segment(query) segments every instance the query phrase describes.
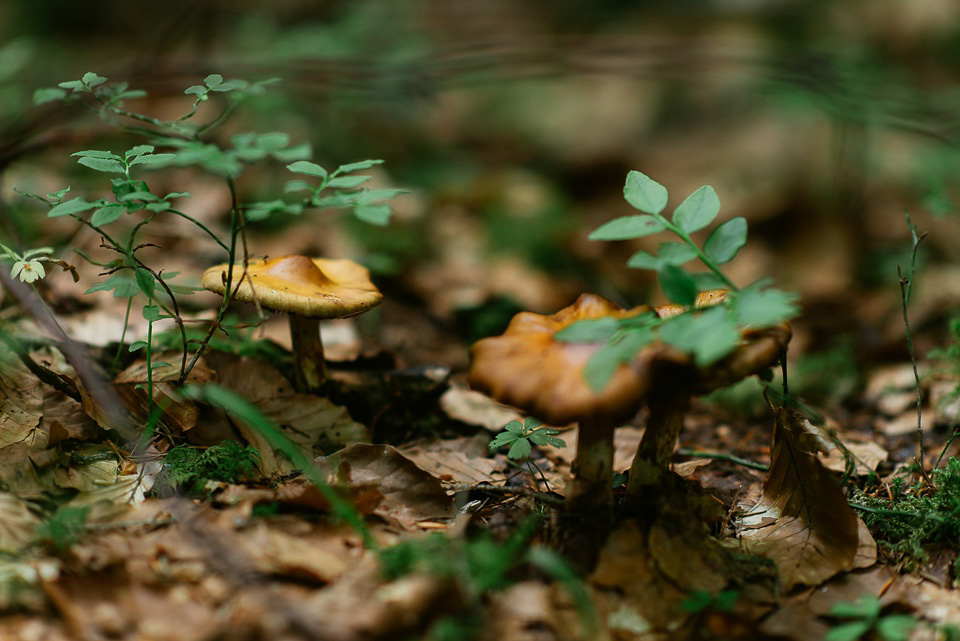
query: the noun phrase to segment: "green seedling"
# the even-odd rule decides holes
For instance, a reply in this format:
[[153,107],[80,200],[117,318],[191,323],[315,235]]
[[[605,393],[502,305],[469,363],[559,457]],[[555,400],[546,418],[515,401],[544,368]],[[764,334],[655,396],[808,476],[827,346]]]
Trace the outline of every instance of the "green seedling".
[[911,630],[919,624],[915,616],[900,614],[882,615],[882,604],[873,596],[865,596],[854,602],[844,602],[835,604],[830,611],[830,617],[850,620],[835,626],[824,636],[824,641],[855,641],[872,632],[885,641],[907,641]]
[[542,427],[543,423],[535,418],[527,417],[523,423],[515,419],[504,425],[504,431],[497,435],[489,444],[489,448],[493,451],[505,446],[510,446],[507,456],[514,460],[521,460],[526,458],[531,454],[533,444],[541,446],[566,447],[566,442],[555,436],[560,431],[552,428]]
[[493,451],[509,445],[508,458],[512,460],[525,462],[535,480],[538,472],[545,486],[550,487],[541,469],[529,458],[532,451],[532,445],[544,446],[548,445],[561,448],[566,447],[566,442],[555,436],[560,431],[552,428],[542,427],[543,423],[535,418],[527,417],[523,423],[517,420],[511,421],[504,426],[504,431],[497,435],[489,444],[489,449]]
[[[770,287],[768,281],[760,281],[739,289],[719,267],[732,260],[747,241],[747,221],[741,217],[735,217],[717,226],[700,247],[690,235],[709,227],[719,213],[720,201],[712,187],[701,187],[683,201],[668,220],[662,213],[668,202],[667,189],[638,171],[631,171],[626,178],[624,197],[629,204],[644,213],[613,219],[589,235],[590,240],[629,240],[668,231],[681,240],[661,243],[656,255],[640,250],[629,259],[628,267],[655,270],[661,290],[672,302],[688,307],[692,306],[699,291],[722,286],[730,291],[722,304],[664,319],[650,313],[619,319],[601,318],[578,321],[557,334],[557,340],[576,342],[603,342],[604,346],[591,357],[584,369],[584,376],[593,389],[603,390],[619,366],[632,360],[640,349],[657,340],[692,354],[698,366],[710,365],[731,353],[738,346],[743,330],[770,327],[793,317],[798,311],[795,294]],[[708,272],[690,273],[683,266],[695,259],[707,267]]]

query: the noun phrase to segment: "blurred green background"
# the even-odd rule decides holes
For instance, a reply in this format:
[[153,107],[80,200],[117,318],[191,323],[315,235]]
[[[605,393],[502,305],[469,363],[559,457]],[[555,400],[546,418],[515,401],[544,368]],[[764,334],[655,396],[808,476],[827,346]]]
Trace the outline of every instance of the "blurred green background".
[[[343,217],[336,226],[317,216],[259,224],[256,253],[309,251],[361,257],[377,274],[399,308],[391,318],[402,325],[417,308],[463,342],[495,330],[518,308],[550,313],[586,289],[625,304],[663,301],[652,273],[625,268],[626,257],[666,240],[658,236],[629,243],[592,243],[585,235],[605,220],[632,212],[621,196],[626,171],[637,168],[669,188],[672,206],[703,183],[715,187],[723,205],[721,217],[746,216],[751,240],[729,269],[738,284],[766,277],[801,294],[806,312],[794,345],[797,352],[822,353],[841,348],[857,358],[879,361],[904,357],[897,268],[909,262],[910,240],[905,210],[923,233],[913,311],[921,352],[938,344],[960,298],[956,171],[960,166],[960,5],[944,0],[777,1],[723,0],[682,2],[449,0],[277,1],[224,0],[118,3],[6,0],[0,6],[0,231],[21,247],[72,242],[67,229],[53,227],[12,189],[43,192],[70,184],[77,195],[105,189],[68,156],[117,135],[74,106],[30,104],[33,91],[93,71],[150,93],[136,108],[161,115],[182,111],[184,89],[211,73],[251,80],[282,79],[265,96],[249,101],[227,131],[282,131],[312,144],[316,162],[329,166],[370,157],[386,160],[374,181],[412,192],[397,200],[395,222],[384,230]],[[245,176],[239,187],[248,200],[281,198],[276,177],[266,171]],[[201,179],[174,175],[169,182],[186,181],[196,205],[221,216],[228,207]],[[202,266],[220,258],[202,253],[191,256]]]

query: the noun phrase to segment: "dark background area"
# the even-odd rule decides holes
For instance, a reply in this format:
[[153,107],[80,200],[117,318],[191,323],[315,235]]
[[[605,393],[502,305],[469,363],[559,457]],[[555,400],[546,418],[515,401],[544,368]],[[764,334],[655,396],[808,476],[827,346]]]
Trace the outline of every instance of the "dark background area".
[[[150,93],[136,108],[164,117],[183,107],[183,89],[211,73],[254,80],[281,79],[266,95],[247,103],[225,132],[277,130],[312,144],[316,161],[330,166],[370,156],[386,160],[376,181],[412,191],[398,200],[396,222],[385,231],[342,218],[334,230],[323,216],[262,223],[260,253],[310,251],[359,257],[378,273],[394,300],[426,308],[436,322],[468,340],[489,330],[475,310],[489,311],[490,327],[517,308],[551,312],[587,289],[626,304],[662,300],[652,273],[624,267],[633,250],[654,248],[664,237],[615,244],[587,242],[586,233],[610,218],[632,212],[620,193],[627,170],[640,169],[669,188],[672,206],[703,183],[715,186],[723,205],[721,217],[744,215],[750,223],[750,243],[728,268],[740,285],[765,277],[800,293],[807,312],[794,343],[794,354],[850,347],[865,363],[905,357],[896,266],[909,261],[910,238],[904,212],[928,235],[921,246],[913,312],[922,350],[938,345],[960,291],[955,259],[960,247],[953,176],[959,164],[956,75],[960,54],[960,9],[947,1],[771,2],[728,1],[671,3],[625,2],[141,2],[122,5],[9,0],[0,7],[0,162],[4,232],[22,247],[69,244],[69,231],[51,225],[11,187],[38,193],[71,184],[74,192],[97,194],[96,176],[76,166],[68,154],[117,135],[73,105],[31,106],[32,91],[93,71]],[[246,199],[278,198],[276,177],[269,170],[245,176],[239,187]],[[202,206],[226,210],[214,193]],[[198,202],[203,185],[188,185]]]

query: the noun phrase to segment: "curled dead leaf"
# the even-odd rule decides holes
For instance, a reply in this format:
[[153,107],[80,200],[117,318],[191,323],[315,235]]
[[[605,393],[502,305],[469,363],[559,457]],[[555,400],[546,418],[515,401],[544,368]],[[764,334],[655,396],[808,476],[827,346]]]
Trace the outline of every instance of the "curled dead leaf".
[[438,479],[406,458],[395,448],[388,445],[354,444],[329,456],[318,458],[316,462],[331,480],[345,481],[351,486],[358,484],[371,484],[383,496],[383,500],[374,508],[373,512],[390,522],[409,530],[415,529],[419,521],[445,519],[451,515],[452,498],[447,495]]
[[856,559],[859,543],[859,529],[856,515],[848,504],[839,482],[818,458],[818,452],[829,448],[829,444],[812,424],[798,413],[780,409],[776,416],[771,451],[771,465],[760,500],[747,510],[739,525],[742,544],[748,551],[772,558],[778,564],[782,589],[789,590],[797,584],[817,585],[839,572],[851,569]]

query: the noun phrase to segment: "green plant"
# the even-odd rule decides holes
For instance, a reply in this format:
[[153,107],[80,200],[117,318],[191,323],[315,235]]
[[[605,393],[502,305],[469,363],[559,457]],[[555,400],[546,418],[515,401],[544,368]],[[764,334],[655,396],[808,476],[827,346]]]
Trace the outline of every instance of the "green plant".
[[51,517],[40,524],[35,531],[34,538],[35,543],[51,546],[56,552],[61,553],[78,542],[87,534],[87,521],[90,510],[90,506],[78,507],[61,506]]
[[552,428],[542,427],[543,423],[535,418],[527,417],[523,423],[517,420],[510,421],[504,427],[504,431],[498,434],[489,444],[489,449],[493,451],[509,445],[507,455],[509,459],[526,462],[532,476],[536,479],[537,475],[534,471],[538,472],[545,485],[548,483],[542,471],[529,457],[532,451],[532,444],[543,446],[566,447],[566,442],[555,436],[560,431]]
[[523,423],[517,420],[510,421],[504,427],[504,431],[498,434],[489,444],[490,451],[509,445],[507,456],[512,459],[521,460],[528,457],[532,450],[532,444],[541,445],[550,445],[556,447],[566,447],[565,441],[556,437],[560,430],[542,427],[543,423],[535,418],[527,417]]
[[871,596],[864,596],[854,602],[843,602],[835,604],[830,611],[830,616],[840,619],[849,619],[849,621],[835,626],[824,636],[824,641],[855,641],[862,638],[869,632],[873,632],[885,641],[906,641],[911,630],[919,624],[913,615],[897,614],[881,615],[883,606],[877,599]]
[[259,453],[251,446],[244,447],[235,441],[227,440],[220,444],[204,449],[183,445],[178,445],[170,449],[165,455],[162,469],[155,482],[154,491],[162,496],[182,491],[192,495],[202,493],[204,484],[209,480],[230,483],[235,483],[252,478],[255,473],[259,459]]
[[[921,476],[914,484],[908,484],[905,477],[897,477],[891,485],[892,498],[872,496],[859,489],[854,489],[850,504],[859,512],[880,546],[910,569],[915,569],[928,558],[923,546],[940,541],[960,541],[960,459],[951,456],[944,467],[933,469],[929,474],[929,483]],[[960,561],[955,561],[953,571],[955,577],[960,577]],[[912,469],[904,472],[910,474]]]
[[[150,414],[154,416],[152,372],[162,364],[154,362],[154,323],[171,319],[178,327],[180,358],[178,383],[183,384],[223,320],[231,298],[231,275],[216,317],[202,338],[189,341],[178,296],[191,294],[195,288],[171,283],[177,274],[164,273],[146,255],[159,246],[143,239],[144,231],[153,221],[175,218],[186,220],[227,257],[229,264],[248,260],[247,224],[279,215],[298,215],[308,209],[348,208],[359,220],[378,225],[387,224],[391,210],[387,201],[401,192],[394,189],[369,189],[363,186],[370,177],[354,173],[381,164],[381,160],[368,160],[342,165],[331,171],[309,160],[311,152],[308,143],[295,144],[282,132],[240,132],[219,141],[215,136],[245,98],[261,94],[275,79],[253,83],[212,74],[183,92],[192,99],[181,116],[168,121],[127,109],[126,102],[146,96],[145,92],[130,89],[127,83],[108,83],[106,78],[89,72],[80,79],[37,91],[33,97],[36,105],[52,101],[78,102],[97,113],[106,122],[145,141],[124,150],[88,149],[71,154],[81,166],[110,176],[110,196],[89,200],[83,197],[66,198],[70,186],[43,196],[24,194],[49,206],[48,218],[69,217],[96,232],[103,239],[101,247],[117,256],[105,262],[80,254],[101,267],[104,278],[85,292],[112,291],[115,297],[128,299],[123,333],[113,364],[118,362],[135,298],[142,300],[141,313],[148,323],[147,340],[132,343],[130,351],[144,350],[147,363],[147,383]],[[230,196],[229,229],[222,235],[176,207],[177,202],[190,196],[187,192],[155,193],[143,173],[172,167],[192,167],[219,177]],[[241,201],[239,181],[249,164],[271,161],[280,162],[297,177],[285,183],[284,192],[307,192],[299,200]],[[35,280],[43,275],[43,249],[20,255],[8,249],[5,253],[16,261],[16,274],[23,280]],[[218,104],[210,119],[199,121],[205,103]]]
[[[656,339],[692,354],[698,366],[708,365],[731,353],[739,343],[742,330],[769,327],[793,317],[797,312],[795,294],[773,288],[764,280],[739,289],[719,268],[734,258],[747,239],[747,221],[739,216],[718,225],[700,248],[690,235],[709,226],[720,212],[720,202],[713,188],[706,186],[699,188],[678,206],[669,220],[661,213],[669,202],[667,189],[638,171],[631,171],[625,180],[624,195],[629,204],[643,213],[613,219],[589,234],[590,240],[628,240],[668,231],[681,240],[662,243],[656,255],[643,251],[636,252],[628,261],[629,267],[656,270],[660,288],[670,301],[688,307],[692,306],[699,291],[720,286],[730,291],[722,304],[664,319],[651,312],[618,319],[608,317],[579,321],[557,334],[557,340],[576,342],[605,342],[604,346],[591,357],[584,369],[586,379],[593,389],[603,389],[619,366],[632,360],[638,351]],[[682,266],[695,259],[708,268],[707,272],[689,273]]]

